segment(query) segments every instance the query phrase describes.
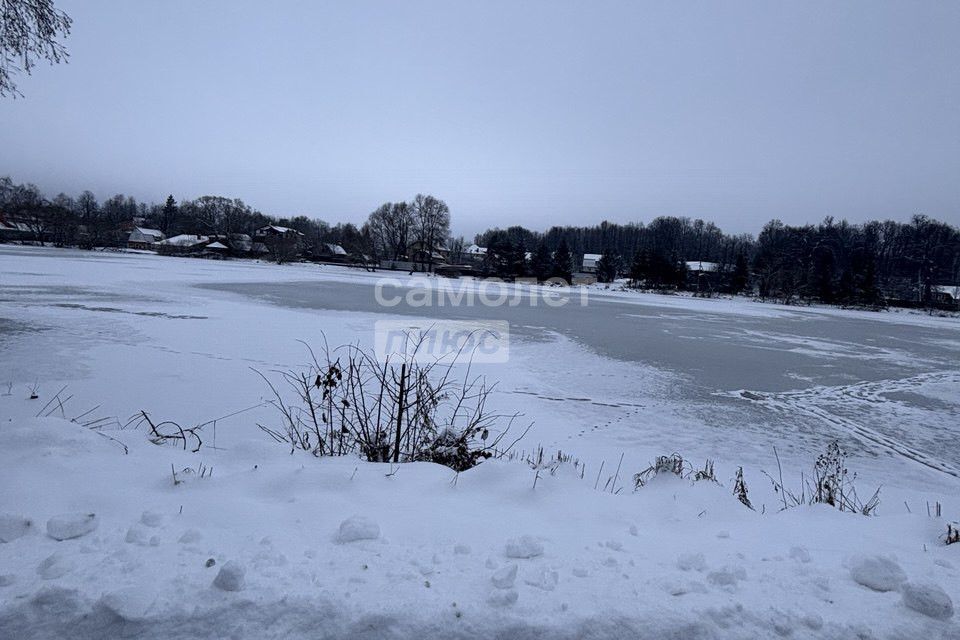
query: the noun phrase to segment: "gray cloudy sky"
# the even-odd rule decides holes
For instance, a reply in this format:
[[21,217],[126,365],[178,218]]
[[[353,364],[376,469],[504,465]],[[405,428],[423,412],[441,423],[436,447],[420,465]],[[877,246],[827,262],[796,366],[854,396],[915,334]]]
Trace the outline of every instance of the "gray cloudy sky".
[[772,216],[794,223],[815,222],[827,215],[858,221],[872,217],[905,219],[918,211],[960,225],[960,2],[496,2],[399,2],[57,0],[74,20],[69,66],[41,67],[19,82],[26,99],[0,101],[0,173],[39,184],[46,192],[92,190],[102,198],[119,191],[146,200],[214,194],[238,197],[267,213],[359,222],[380,203],[428,191],[446,200],[454,213],[454,232],[470,234],[490,226],[520,223],[542,229],[554,224],[648,220],[663,214],[705,217],[731,232],[756,231]]

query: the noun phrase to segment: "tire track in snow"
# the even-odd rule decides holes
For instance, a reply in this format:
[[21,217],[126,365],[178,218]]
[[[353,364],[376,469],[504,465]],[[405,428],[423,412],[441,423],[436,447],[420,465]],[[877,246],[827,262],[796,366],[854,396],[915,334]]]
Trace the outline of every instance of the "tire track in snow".
[[916,391],[920,385],[932,383],[950,383],[960,385],[960,371],[940,371],[921,374],[904,378],[865,382],[831,387],[819,386],[801,390],[778,393],[769,393],[746,390],[722,394],[736,397],[760,404],[789,415],[798,413],[812,417],[834,428],[842,430],[925,466],[960,479],[960,468],[932,456],[854,420],[832,412],[822,406],[830,402],[837,403],[861,402],[876,406],[886,404],[895,405],[903,404],[883,396],[890,393]]

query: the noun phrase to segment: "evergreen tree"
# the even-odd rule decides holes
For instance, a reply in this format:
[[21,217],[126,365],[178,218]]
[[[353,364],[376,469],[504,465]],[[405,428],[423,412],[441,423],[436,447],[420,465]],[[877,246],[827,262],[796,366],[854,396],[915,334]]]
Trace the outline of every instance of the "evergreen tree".
[[552,276],[558,278],[562,279],[568,283],[572,282],[572,258],[570,250],[567,244],[566,240],[562,240],[558,248],[553,255],[553,267]]
[[687,286],[688,270],[686,263],[677,252],[672,252],[670,259],[670,272],[671,280],[670,284],[680,290],[684,290]]
[[730,287],[732,293],[737,294],[741,293],[746,288],[749,278],[749,268],[745,254],[741,251],[737,255],[736,259]]
[[168,195],[164,206],[161,212],[160,224],[161,230],[164,234],[169,235],[172,228],[176,221],[178,209],[176,201],[172,195]]
[[620,256],[612,251],[606,250],[597,263],[597,278],[600,283],[609,283],[614,281],[617,277],[621,269],[622,263]]
[[639,287],[641,283],[648,279],[650,270],[650,259],[649,252],[644,249],[640,249],[635,254],[629,270],[629,277],[634,287]]
[[[819,246],[813,251],[812,262],[812,277],[815,294],[820,301],[826,303],[830,303],[834,301],[835,288],[834,287],[834,274],[835,256],[833,250],[827,246]],[[852,288],[852,282],[851,282],[848,288]]]
[[511,277],[512,273],[512,263],[514,256],[514,246],[506,233],[502,231],[498,231],[490,236],[488,240],[487,249],[484,259],[484,269],[489,276],[505,279]]
[[877,287],[875,262],[872,256],[869,256],[864,267],[864,271],[858,284],[859,296],[862,303],[873,306],[886,306],[881,292]]
[[509,274],[514,277],[526,277],[528,274],[528,267],[526,253],[526,244],[521,236],[512,245],[509,256],[508,265]]
[[552,256],[546,244],[541,240],[537,245],[532,257],[530,264],[530,271],[532,276],[537,278],[538,282],[543,282],[551,277],[553,270]]
[[663,251],[653,251],[650,256],[647,281],[650,286],[657,289],[668,287],[672,285],[675,281],[676,277],[675,269],[669,257]]
[[851,269],[844,269],[841,273],[840,278],[838,279],[836,295],[831,297],[833,300],[844,304],[848,304],[854,301],[857,296],[855,289],[854,277]]

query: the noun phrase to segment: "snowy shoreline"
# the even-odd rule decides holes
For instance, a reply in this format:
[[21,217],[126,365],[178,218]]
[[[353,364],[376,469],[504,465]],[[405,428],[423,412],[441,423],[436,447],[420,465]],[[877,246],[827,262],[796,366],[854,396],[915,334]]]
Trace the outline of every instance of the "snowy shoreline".
[[[724,486],[660,476],[637,491],[614,495],[595,490],[567,464],[541,474],[533,489],[534,470],[521,462],[489,461],[459,476],[437,464],[413,463],[396,468],[349,459],[292,455],[264,441],[247,441],[228,452],[189,453],[148,443],[140,431],[113,433],[129,447],[129,455],[88,429],[56,418],[22,419],[1,425],[0,482],[16,488],[3,507],[32,521],[25,534],[0,546],[3,562],[0,634],[10,638],[383,637],[689,637],[693,638],[806,637],[956,637],[956,621],[931,605],[923,614],[905,604],[911,585],[937,584],[948,595],[960,590],[956,549],[937,542],[941,520],[918,514],[866,518],[824,507],[804,507],[762,515],[742,507]],[[43,531],[47,518],[78,511],[96,513],[98,527],[73,539],[57,541]],[[243,575],[235,590],[214,584],[227,563]],[[355,516],[375,527],[357,533],[344,537],[342,524]],[[204,478],[184,472],[201,461],[215,472]],[[888,558],[898,577],[876,568],[874,557]],[[181,484],[173,485],[170,465],[180,470]]]

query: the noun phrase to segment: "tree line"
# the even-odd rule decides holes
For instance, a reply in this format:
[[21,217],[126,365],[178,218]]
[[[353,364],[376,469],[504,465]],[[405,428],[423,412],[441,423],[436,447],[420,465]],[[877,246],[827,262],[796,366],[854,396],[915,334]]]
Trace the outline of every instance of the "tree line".
[[301,232],[305,248],[331,244],[341,245],[349,254],[396,260],[407,259],[411,244],[418,243],[425,248],[445,247],[449,235],[450,209],[442,200],[430,195],[417,194],[410,202],[386,203],[372,212],[365,224],[331,223],[301,215],[288,217],[267,215],[251,207],[240,199],[208,195],[177,202],[171,194],[161,203],[142,202],[131,196],[117,194],[100,202],[89,189],[75,197],[62,193],[48,199],[35,184],[17,184],[8,176],[0,178],[0,217],[27,225],[36,241],[53,242],[56,246],[115,247],[124,245],[134,220],[141,226],[158,230],[168,237],[185,234],[227,237],[243,234],[252,236],[256,230],[268,225],[286,227]]
[[[490,266],[499,276],[542,275],[547,256],[561,255],[560,266],[554,256],[553,273],[571,268],[565,265],[567,255],[601,254],[595,270],[600,282],[626,276],[634,285],[657,289],[697,289],[703,292],[750,293],[784,302],[813,301],[834,304],[877,306],[891,300],[929,304],[937,301],[937,285],[960,285],[960,231],[954,226],[917,214],[907,222],[877,221],[853,224],[828,217],[818,225],[791,226],[775,219],[766,224],[756,238],[748,234],[726,235],[712,222],[682,217],[659,217],[648,223],[621,224],[606,222],[592,226],[556,226],[542,233],[519,226],[491,229],[475,236],[476,244],[487,247]],[[697,273],[690,274],[686,263],[691,263]]]
[[[656,289],[692,289],[705,293],[749,293],[786,302],[803,301],[874,306],[893,300],[927,305],[938,300],[938,285],[960,285],[960,232],[955,226],[918,214],[906,222],[886,220],[853,224],[828,218],[816,225],[788,225],[776,219],[766,224],[757,237],[747,234],[726,234],[713,223],[684,217],[659,217],[647,223],[603,223],[591,226],[554,226],[543,233],[520,226],[489,229],[473,239],[487,250],[479,261],[481,274],[504,278],[571,279],[585,254],[601,254],[595,273],[602,282],[627,277],[633,285]],[[352,254],[379,260],[430,262],[441,259],[451,263],[477,262],[477,255],[468,255],[466,239],[450,237],[450,210],[445,201],[420,193],[409,201],[385,203],[374,210],[363,224],[330,223],[305,216],[280,217],[264,214],[236,198],[209,195],[178,202],[171,196],[161,203],[147,203],[119,193],[100,202],[89,190],[75,197],[62,193],[47,199],[35,185],[14,183],[10,177],[0,177],[0,218],[26,224],[36,239],[64,246],[122,246],[134,220],[169,236],[185,233],[213,236],[252,235],[256,229],[272,224],[299,230],[307,248],[336,243]],[[693,262],[695,274],[686,267]]]

